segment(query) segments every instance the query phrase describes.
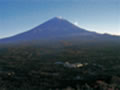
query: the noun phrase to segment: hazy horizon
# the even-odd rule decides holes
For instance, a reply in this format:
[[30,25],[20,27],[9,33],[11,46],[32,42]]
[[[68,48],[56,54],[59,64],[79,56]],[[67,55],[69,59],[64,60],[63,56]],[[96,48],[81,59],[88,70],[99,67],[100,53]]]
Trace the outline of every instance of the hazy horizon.
[[120,1],[118,0],[105,0],[107,1],[101,0],[102,1],[94,0],[85,0],[87,1],[81,0],[24,0],[19,1],[15,0],[8,1],[10,0],[1,0],[0,3],[0,38],[8,37],[17,34],[24,32],[33,28],[56,16],[61,16],[67,20],[80,27],[88,30],[93,31],[100,33],[107,33],[116,35],[120,35],[120,10],[119,12],[120,6]]

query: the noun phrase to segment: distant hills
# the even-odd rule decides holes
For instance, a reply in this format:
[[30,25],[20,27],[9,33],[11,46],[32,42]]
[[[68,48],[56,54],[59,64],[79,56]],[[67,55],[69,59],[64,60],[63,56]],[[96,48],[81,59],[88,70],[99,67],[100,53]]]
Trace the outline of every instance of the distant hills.
[[0,44],[4,44],[13,43],[11,44],[17,43],[34,42],[34,41],[41,43],[45,41],[49,42],[53,42],[58,41],[56,42],[63,40],[77,41],[78,42],[87,41],[89,42],[94,41],[98,42],[101,41],[105,42],[103,41],[113,41],[120,42],[120,36],[115,36],[107,34],[100,34],[95,32],[91,32],[82,28],[79,27],[66,20],[62,18],[56,17],[53,18],[42,24],[30,30],[16,35],[11,37],[5,38],[0,40]]

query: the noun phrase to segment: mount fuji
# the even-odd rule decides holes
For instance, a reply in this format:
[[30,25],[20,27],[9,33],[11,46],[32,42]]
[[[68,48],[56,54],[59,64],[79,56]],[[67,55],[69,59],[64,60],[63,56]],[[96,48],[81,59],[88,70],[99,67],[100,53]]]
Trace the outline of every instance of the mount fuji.
[[30,42],[37,41],[42,43],[44,41],[51,41],[68,40],[74,40],[72,41],[76,40],[80,42],[85,40],[89,41],[93,40],[99,42],[97,41],[102,41],[111,40],[120,42],[120,38],[119,36],[115,36],[107,34],[101,34],[94,32],[89,31],[79,27],[64,19],[60,17],[55,17],[42,24],[28,31],[18,34],[14,36],[2,39],[0,39],[0,44],[3,43],[1,44],[15,43],[19,43]]

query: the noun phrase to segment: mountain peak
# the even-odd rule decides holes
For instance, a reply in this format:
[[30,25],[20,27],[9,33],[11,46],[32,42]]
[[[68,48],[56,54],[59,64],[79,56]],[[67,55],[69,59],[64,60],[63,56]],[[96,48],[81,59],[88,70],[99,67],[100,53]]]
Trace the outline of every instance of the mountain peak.
[[61,16],[57,16],[55,17],[54,17],[50,19],[44,23],[43,24],[49,23],[50,24],[54,23],[59,24],[57,23],[62,22],[65,21],[63,22],[68,21]]
[[55,18],[59,19],[63,19],[63,17],[61,16],[56,16]]
[[49,20],[56,20],[60,21],[63,20],[68,21],[61,16],[55,16],[57,17],[53,17],[53,18]]

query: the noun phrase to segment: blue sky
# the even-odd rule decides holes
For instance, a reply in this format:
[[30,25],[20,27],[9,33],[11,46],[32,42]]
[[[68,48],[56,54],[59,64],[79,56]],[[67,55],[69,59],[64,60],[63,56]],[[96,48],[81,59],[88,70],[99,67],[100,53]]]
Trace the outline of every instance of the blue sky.
[[0,38],[2,38],[14,35],[31,29],[32,28],[56,16],[61,16],[66,19],[79,26],[88,30],[103,33],[108,33],[113,34],[120,35],[120,0],[0,0]]

